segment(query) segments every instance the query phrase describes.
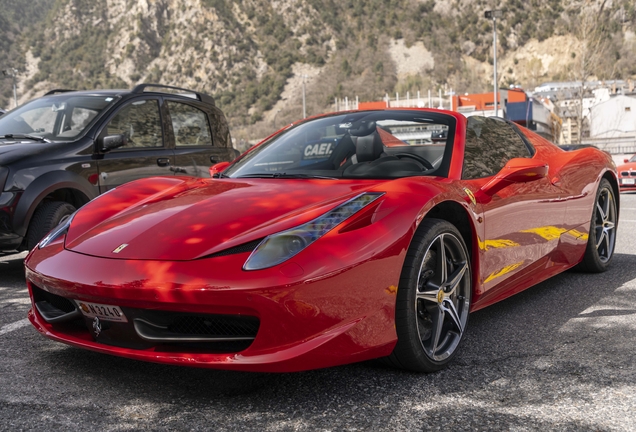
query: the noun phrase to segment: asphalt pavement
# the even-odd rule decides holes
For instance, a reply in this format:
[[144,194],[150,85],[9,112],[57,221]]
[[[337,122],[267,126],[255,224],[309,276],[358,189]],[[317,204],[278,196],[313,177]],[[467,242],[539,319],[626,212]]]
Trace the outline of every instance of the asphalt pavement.
[[622,207],[616,252],[611,270],[600,275],[567,272],[486,309],[472,314],[462,350],[448,369],[428,376],[395,370],[370,362],[294,374],[254,374],[174,367],[138,362],[76,349],[41,337],[25,320],[29,304],[23,273],[23,255],[0,256],[0,430],[242,430],[271,431],[411,430],[622,431],[636,431],[636,203],[636,195],[621,194]]

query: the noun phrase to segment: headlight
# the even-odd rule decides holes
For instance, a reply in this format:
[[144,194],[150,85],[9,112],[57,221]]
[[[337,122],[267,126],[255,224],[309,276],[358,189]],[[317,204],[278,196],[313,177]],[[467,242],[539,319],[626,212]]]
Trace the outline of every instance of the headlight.
[[76,213],[75,212],[65,219],[62,220],[59,225],[55,228],[46,236],[38,243],[38,248],[41,249],[47,246],[55,240],[61,236],[66,234],[74,217]]
[[256,248],[243,266],[243,270],[259,270],[275,266],[293,257],[321,237],[338,225],[377,199],[385,193],[364,193],[348,201],[319,217],[303,225],[266,237]]

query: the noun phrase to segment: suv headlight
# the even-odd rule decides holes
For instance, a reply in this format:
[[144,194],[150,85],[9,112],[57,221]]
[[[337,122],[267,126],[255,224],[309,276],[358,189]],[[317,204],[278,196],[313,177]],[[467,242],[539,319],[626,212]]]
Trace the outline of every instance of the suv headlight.
[[75,212],[69,216],[61,221],[56,228],[55,228],[46,236],[38,243],[38,248],[41,249],[47,246],[61,236],[67,233],[72,221],[74,217],[77,212]]
[[257,246],[243,266],[243,270],[260,270],[275,266],[291,258],[300,252],[341,223],[377,199],[385,193],[364,193],[344,203],[321,216],[309,222],[294,228],[268,236]]

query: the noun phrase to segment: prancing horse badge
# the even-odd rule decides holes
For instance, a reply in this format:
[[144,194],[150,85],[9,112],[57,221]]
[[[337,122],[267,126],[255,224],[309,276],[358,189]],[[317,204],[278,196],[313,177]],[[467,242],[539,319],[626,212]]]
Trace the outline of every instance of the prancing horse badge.
[[122,244],[112,251],[112,253],[118,254],[119,253],[129,245],[127,244]]

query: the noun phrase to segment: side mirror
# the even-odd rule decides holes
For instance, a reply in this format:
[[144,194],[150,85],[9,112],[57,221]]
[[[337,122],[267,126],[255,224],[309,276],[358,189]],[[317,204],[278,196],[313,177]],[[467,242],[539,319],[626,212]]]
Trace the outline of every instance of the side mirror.
[[210,176],[214,178],[220,177],[217,175],[227,168],[230,164],[230,162],[221,162],[214,165],[209,168]]
[[629,163],[629,159],[624,159],[624,163]]
[[479,202],[488,202],[493,195],[504,188],[515,183],[525,183],[541,179],[546,177],[548,172],[548,165],[543,162],[524,158],[515,158],[508,161],[508,162],[495,177],[479,189],[475,195]]
[[105,137],[101,139],[101,152],[107,152],[116,148],[128,145],[128,140],[126,135],[122,134],[116,135],[110,135]]

